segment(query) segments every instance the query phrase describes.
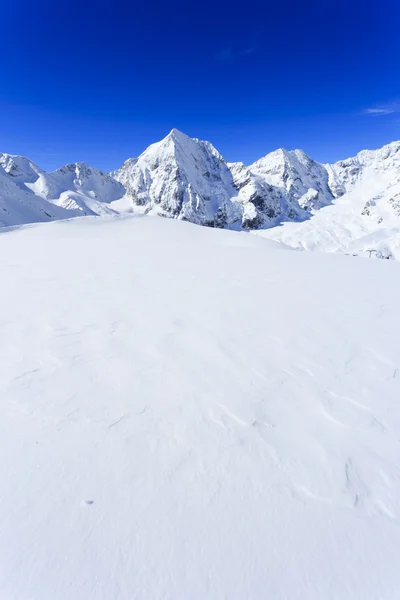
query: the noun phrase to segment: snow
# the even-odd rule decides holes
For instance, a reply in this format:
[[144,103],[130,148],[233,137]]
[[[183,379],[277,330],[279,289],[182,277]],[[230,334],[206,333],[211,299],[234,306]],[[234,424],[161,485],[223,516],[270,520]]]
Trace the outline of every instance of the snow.
[[363,150],[354,157],[324,165],[313,160],[300,150],[288,151],[282,148],[268,154],[249,166],[239,162],[229,164],[210,142],[191,138],[174,128],[164,139],[149,146],[139,157],[126,160],[120,169],[108,174],[80,162],[67,165],[49,174],[25,157],[0,154],[0,227],[88,215],[110,216],[120,214],[159,215],[219,228],[254,230],[261,235],[297,249],[337,252],[366,256],[400,258],[400,142],[394,142],[376,150]]
[[400,188],[399,171],[386,172],[383,170],[367,169],[363,179],[352,189],[326,207],[314,212],[310,219],[300,223],[286,222],[281,226],[257,232],[257,234],[283,243],[297,249],[313,250],[325,252],[342,252],[369,256],[369,250],[400,260]]
[[287,202],[296,201],[300,207],[307,209],[322,206],[332,201],[333,197],[328,184],[328,173],[324,166],[312,160],[301,150],[288,151],[280,149],[258,160],[249,167],[250,171],[262,177],[266,182],[280,190]]
[[0,153],[0,226],[12,226],[56,219],[64,219],[72,216],[93,215],[105,215],[115,213],[110,204],[123,198],[125,191],[124,187],[109,175],[82,163],[71,164],[49,173],[43,170],[28,159],[23,157]]
[[236,228],[241,228],[241,209],[232,200],[237,194],[232,175],[224,159],[210,142],[193,139],[174,129],[164,139],[151,145],[136,159],[128,159],[120,169],[111,174],[124,185],[133,203],[139,207],[139,211],[178,218],[200,224]]
[[258,236],[200,227],[174,219],[105,217],[64,220],[0,233],[0,267],[1,271],[0,320],[1,479],[0,596],[6,600],[205,600],[261,600],[397,599],[400,582],[397,553],[400,541],[400,337],[395,333],[398,321],[400,265],[393,261],[358,260],[350,256],[297,252]]
[[[400,255],[397,249],[400,232],[400,194],[393,191],[400,186],[400,142],[394,142],[377,150],[360,152],[357,156],[329,165],[319,164],[300,150],[289,151],[282,149],[271,152],[248,167],[241,163],[227,163],[210,143],[191,138],[174,129],[163,141],[151,145],[138,159],[130,159],[112,175],[125,186],[135,212],[157,213],[198,223],[234,229],[255,229],[263,236],[283,242],[295,248],[350,252],[355,243],[355,253],[362,254],[366,243],[377,243],[373,248],[378,256],[381,246],[393,257]],[[377,205],[379,209],[372,218],[370,208]],[[126,199],[118,206],[124,211]]]

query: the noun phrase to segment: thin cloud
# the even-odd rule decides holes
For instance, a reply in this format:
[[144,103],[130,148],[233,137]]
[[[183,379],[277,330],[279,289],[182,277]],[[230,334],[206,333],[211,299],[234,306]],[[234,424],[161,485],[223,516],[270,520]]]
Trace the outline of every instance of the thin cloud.
[[385,115],[392,114],[397,111],[392,108],[387,107],[384,107],[380,108],[369,108],[364,111],[364,114],[369,115]]
[[364,115],[375,116],[381,116],[393,114],[400,112],[400,101],[390,102],[392,103],[381,104],[374,107],[370,107],[364,110],[363,113]]

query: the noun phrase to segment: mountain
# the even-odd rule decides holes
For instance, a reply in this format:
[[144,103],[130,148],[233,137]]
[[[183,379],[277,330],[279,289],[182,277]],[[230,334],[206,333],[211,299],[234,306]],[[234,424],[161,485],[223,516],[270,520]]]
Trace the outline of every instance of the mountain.
[[362,151],[355,157],[329,165],[324,165],[328,175],[328,184],[336,199],[329,205],[314,212],[310,219],[303,222],[287,222],[278,227],[258,232],[262,236],[279,241],[298,249],[326,251],[341,251],[358,255],[375,256],[383,258],[393,257],[400,260],[400,142],[394,142],[376,151]]
[[210,142],[190,138],[174,128],[165,139],[150,146],[136,159],[130,159],[124,163],[121,169],[112,173],[113,177],[124,185],[133,203],[148,212],[155,212],[164,216],[169,216],[208,226],[229,227],[241,227],[241,211],[234,199],[237,194],[232,174],[226,162]]
[[43,170],[30,160],[24,157],[5,154],[0,154],[0,223],[4,226],[10,226],[34,222],[66,218],[74,216],[108,214],[116,212],[111,208],[110,203],[122,197],[125,193],[123,186],[109,175],[82,163],[71,164],[49,173]]
[[0,329],[1,493],[0,598],[8,600],[396,600],[400,586],[400,338],[397,334],[400,264],[392,262],[354,260],[347,256],[297,252],[256,236],[196,226],[171,219],[143,218],[119,219],[104,217],[101,221],[88,217],[18,229],[0,237]]
[[400,258],[400,197],[399,193],[400,173],[400,142],[395,142],[375,151],[362,151],[355,157],[329,164],[317,163],[300,150],[288,151],[281,149],[270,153],[249,166],[239,163],[227,163],[209,142],[192,139],[174,129],[164,140],[151,146],[137,159],[129,159],[113,176],[123,184],[136,210],[184,219],[201,224],[221,227],[253,229],[262,235],[300,249],[313,249],[325,251],[343,251],[355,254],[364,254]]
[[324,166],[314,161],[301,150],[287,151],[282,148],[258,160],[249,167],[250,171],[256,174],[272,186],[281,191],[284,205],[289,207],[287,212],[303,210],[307,211],[320,208],[333,200],[333,196],[328,179],[328,174]]
[[[238,198],[242,204],[244,213],[243,227],[253,229],[273,226],[286,219],[302,221],[310,216],[310,211],[330,203],[334,197],[329,186],[328,174],[325,168],[308,157],[304,152],[297,150],[289,152],[282,148],[269,154],[247,167],[240,163],[230,163],[230,167],[238,194]],[[247,218],[248,213],[252,215],[253,219]]]
[[27,180],[37,178],[38,174],[35,170],[36,166],[27,159],[23,159],[20,157],[14,157],[18,160],[13,161],[9,155],[0,155],[0,227],[18,225],[23,224],[64,218],[65,212],[62,208],[52,205],[44,199],[37,196],[28,189],[21,181],[25,176]]
[[151,145],[137,158],[128,159],[121,168],[108,175],[83,163],[72,164],[50,173],[45,172],[27,158],[0,154],[0,225],[10,225],[84,215],[116,214],[129,212],[161,215],[212,227],[250,230],[298,249],[334,251],[400,258],[400,142],[394,142],[378,150],[365,150],[354,157],[331,164],[319,164],[300,150],[277,150],[249,165],[227,162],[211,143],[187,136],[174,128],[164,139]]
[[275,225],[285,219],[306,219],[312,209],[321,207],[332,201],[333,195],[329,187],[327,170],[308,157],[304,152],[279,150],[270,154],[248,167],[241,163],[227,163],[210,142],[193,139],[174,129],[166,138],[148,148],[136,159],[130,159],[118,170],[111,175],[124,185],[134,204],[146,212],[152,212],[210,226],[236,228],[255,228]]
[[335,191],[335,195],[339,196],[354,189],[356,185],[366,180],[371,181],[377,178],[382,178],[382,185],[389,185],[400,180],[400,140],[389,144],[377,150],[365,150],[358,153],[355,157],[339,161],[331,165],[324,165],[328,172],[330,185]]
[[317,163],[300,150],[288,151],[280,149],[270,153],[249,166],[239,163],[227,163],[211,143],[191,138],[176,130],[172,130],[166,138],[152,145],[137,158],[127,160],[119,170],[113,172],[112,176],[123,184],[134,205],[144,212],[154,212],[207,225],[224,226],[235,226],[241,220],[241,226],[247,228],[272,227],[284,221],[306,221],[319,210],[372,178],[383,176],[382,184],[385,188],[385,181],[399,181],[399,142],[395,142],[377,151],[362,151],[355,157],[329,165]]

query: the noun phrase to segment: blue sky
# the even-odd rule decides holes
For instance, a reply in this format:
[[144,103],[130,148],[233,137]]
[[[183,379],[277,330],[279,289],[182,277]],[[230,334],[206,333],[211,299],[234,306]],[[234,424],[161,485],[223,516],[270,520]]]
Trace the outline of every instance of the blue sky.
[[227,159],[249,163],[277,147],[301,148],[319,161],[332,161],[349,156],[362,149],[378,147],[400,137],[400,53],[397,34],[400,29],[400,4],[397,0],[365,1],[334,0],[276,1],[243,0],[190,2],[181,0],[138,2],[70,1],[66,3],[0,0],[3,17],[0,92],[0,151],[26,155],[48,170],[79,159],[105,170],[117,168],[127,157],[136,156],[150,143],[162,139],[174,126],[191,136],[211,140]]

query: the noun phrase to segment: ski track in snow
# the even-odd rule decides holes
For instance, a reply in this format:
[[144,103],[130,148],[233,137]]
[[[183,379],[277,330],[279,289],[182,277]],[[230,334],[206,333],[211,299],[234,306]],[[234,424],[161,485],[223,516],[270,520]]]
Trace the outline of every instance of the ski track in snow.
[[397,334],[400,266],[389,261],[363,261],[344,256],[298,253],[256,236],[198,227],[183,222],[154,218],[91,219],[87,218],[17,229],[0,236],[1,295],[0,300],[0,398],[1,402],[0,597],[6,600],[205,600],[386,599],[397,599],[400,586],[398,551],[400,539],[400,339]]

